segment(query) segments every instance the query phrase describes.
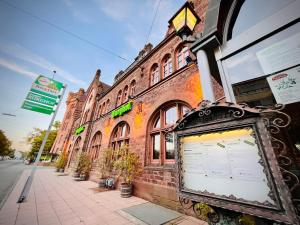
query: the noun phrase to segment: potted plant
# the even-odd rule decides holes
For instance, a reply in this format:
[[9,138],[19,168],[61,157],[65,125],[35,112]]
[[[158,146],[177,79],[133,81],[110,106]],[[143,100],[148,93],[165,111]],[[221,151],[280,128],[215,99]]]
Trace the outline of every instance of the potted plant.
[[98,159],[97,164],[98,171],[100,175],[99,186],[100,188],[104,188],[106,185],[106,181],[110,174],[113,168],[113,162],[112,160],[113,150],[112,148],[108,148],[103,150]]
[[86,180],[88,178],[89,172],[91,168],[91,162],[90,158],[87,153],[83,152],[79,155],[77,167],[76,171],[79,173],[80,180]]
[[116,161],[114,163],[113,162],[114,168],[123,179],[120,190],[121,192],[121,197],[131,197],[132,195],[132,183],[135,177],[141,174],[142,170],[141,163],[138,155],[134,152],[129,149],[128,145],[124,145],[118,152]]
[[58,159],[57,159],[55,164],[56,168],[56,172],[64,172],[64,169],[66,165],[67,161],[67,155],[63,153],[58,157]]

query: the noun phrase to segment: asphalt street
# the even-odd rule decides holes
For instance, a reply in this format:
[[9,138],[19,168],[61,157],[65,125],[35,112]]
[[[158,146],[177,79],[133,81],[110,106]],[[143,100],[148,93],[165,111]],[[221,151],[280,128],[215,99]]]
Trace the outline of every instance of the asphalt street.
[[10,192],[12,189],[15,183],[19,178],[24,169],[27,169],[31,167],[31,166],[24,165],[23,161],[21,160],[0,160],[0,210],[2,206],[6,197]]

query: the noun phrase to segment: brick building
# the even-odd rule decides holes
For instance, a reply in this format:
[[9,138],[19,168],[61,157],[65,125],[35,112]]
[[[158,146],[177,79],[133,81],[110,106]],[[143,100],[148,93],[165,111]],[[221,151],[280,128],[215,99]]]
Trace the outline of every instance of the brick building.
[[[138,153],[143,165],[143,174],[134,181],[134,194],[143,198],[171,207],[176,207],[178,202],[175,186],[175,164],[173,136],[165,133],[165,129],[173,125],[186,111],[196,107],[202,99],[202,90],[200,82],[200,76],[194,55],[189,50],[189,45],[177,36],[173,27],[169,26],[165,37],[154,49],[151,44],[147,44],[139,53],[135,60],[125,71],[120,71],[115,77],[115,81],[111,87],[101,81],[101,71],[97,70],[96,74],[87,91],[80,90],[76,93],[70,93],[67,102],[67,107],[60,131],[51,152],[56,153],[64,151],[69,153],[68,167],[71,168],[78,153],[83,151],[89,153],[91,158],[95,161],[101,153],[101,149],[112,147],[116,149],[126,142],[134,152]],[[204,21],[208,4],[207,0],[193,0],[194,8],[199,17]],[[122,116],[112,117],[112,111],[132,101],[132,109]],[[214,84],[214,92],[217,99],[223,97],[223,91],[218,81],[213,78]],[[204,22],[200,22],[195,27],[195,34],[202,31]],[[89,178],[95,181],[99,178],[93,167]],[[83,128],[81,134],[75,134],[75,129],[79,127]],[[188,65],[186,59],[188,55],[193,60]]]

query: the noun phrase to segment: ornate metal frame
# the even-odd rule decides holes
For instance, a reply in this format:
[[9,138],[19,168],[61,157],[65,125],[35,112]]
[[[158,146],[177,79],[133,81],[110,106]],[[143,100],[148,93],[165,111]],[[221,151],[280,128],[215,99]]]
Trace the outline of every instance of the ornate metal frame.
[[[292,193],[295,189],[299,189],[299,182],[298,177],[286,168],[293,162],[288,156],[285,144],[275,136],[280,133],[281,129],[288,126],[291,120],[289,116],[281,111],[284,107],[281,105],[276,105],[273,109],[262,107],[250,108],[246,104],[222,103],[218,102],[212,103],[208,101],[202,101],[197,109],[193,109],[180,120],[175,126],[173,131],[175,132],[176,166],[179,172],[177,179],[177,191],[181,205],[190,205],[196,214],[199,213],[199,209],[205,208],[206,215],[209,220],[214,223],[220,218],[216,207],[232,210],[236,212],[243,213],[289,224],[299,224],[299,199],[292,199]],[[234,195],[226,196],[222,196],[209,192],[209,190],[201,192],[185,188],[183,182],[183,172],[180,140],[183,137],[195,134],[223,131],[238,128],[242,128],[246,126],[253,128],[259,149],[259,154],[261,158],[260,163],[264,167],[264,171],[268,180],[268,185],[271,191],[269,195],[275,203],[265,202],[248,201],[244,199],[238,199]],[[206,207],[199,207],[199,203],[206,203],[212,208],[208,211]]]

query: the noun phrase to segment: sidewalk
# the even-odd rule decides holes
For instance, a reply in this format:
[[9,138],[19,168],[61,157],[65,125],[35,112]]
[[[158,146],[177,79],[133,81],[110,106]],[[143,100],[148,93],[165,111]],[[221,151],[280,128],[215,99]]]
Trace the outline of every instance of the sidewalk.
[[[73,181],[72,177],[68,176],[60,176],[51,169],[39,169],[36,173],[29,195],[25,203],[17,204],[16,202],[20,194],[26,179],[30,171],[26,170],[22,175],[4,205],[0,212],[0,225],[92,225],[119,225],[146,224],[121,210],[136,205],[148,202],[143,199],[135,197],[127,198],[121,198],[118,190],[102,192],[96,192],[92,189],[97,187],[96,183],[89,181],[79,182]],[[203,221],[187,216],[183,216],[167,224],[194,225],[203,225],[208,224]]]

